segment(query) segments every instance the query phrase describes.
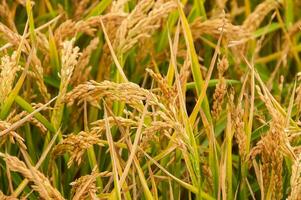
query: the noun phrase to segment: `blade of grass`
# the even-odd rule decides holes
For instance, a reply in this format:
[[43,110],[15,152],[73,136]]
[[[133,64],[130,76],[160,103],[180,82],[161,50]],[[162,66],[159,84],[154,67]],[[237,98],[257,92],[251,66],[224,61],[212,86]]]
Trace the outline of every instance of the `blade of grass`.
[[50,64],[51,64],[53,71],[54,69],[53,73],[56,77],[57,73],[61,70],[61,67],[60,62],[59,55],[56,45],[54,37],[51,29],[49,27],[49,48]]
[[[150,156],[140,148],[139,148],[148,159],[153,163],[161,170],[167,175],[171,178],[177,182],[182,186],[191,192],[197,194],[199,190],[195,187],[194,186],[187,183],[181,180],[174,176],[170,173],[156,161]],[[213,200],[215,199],[208,194],[204,192],[200,192],[202,193],[200,194],[203,199],[209,200]]]
[[117,164],[118,160],[114,146],[114,144],[111,133],[107,113],[106,107],[104,105],[104,115],[106,131],[106,136],[108,141],[110,154],[111,158],[112,165],[114,177],[114,194],[115,194],[113,198],[118,198],[116,199],[121,200],[121,185],[119,179],[117,167]]
[[284,4],[285,18],[286,27],[288,28],[292,26],[294,22],[294,1],[292,0],[286,0]]
[[169,33],[168,35],[169,43],[170,47],[171,61],[174,68],[175,75],[176,85],[178,89],[178,96],[180,104],[180,112],[179,114],[183,121],[186,134],[188,135],[188,138],[187,145],[189,145],[191,153],[188,155],[189,159],[185,159],[186,152],[184,152],[184,159],[188,166],[192,166],[192,168],[187,168],[193,170],[188,170],[190,173],[193,183],[193,185],[197,187],[198,189],[198,193],[196,197],[197,199],[201,199],[202,188],[201,187],[201,174],[199,156],[197,144],[193,132],[191,123],[189,121],[183,94],[178,72],[177,67],[176,59],[175,55],[176,49],[173,48],[177,45],[173,45]]
[[[231,86],[232,85],[240,84],[242,83],[238,80],[227,79],[225,80],[226,84]],[[215,87],[219,80],[217,79],[210,79],[208,83],[208,87]],[[196,87],[196,86],[195,82],[188,82],[186,85],[186,89],[189,90],[195,89]]]
[[158,193],[157,186],[155,181],[153,172],[149,164],[147,164],[149,173],[152,186],[152,194],[154,194],[154,196],[155,200],[158,200]]
[[[219,51],[221,41],[222,37],[223,34],[221,32],[221,34],[218,41],[217,46],[216,48],[209,67],[207,75],[200,94],[198,98],[197,102],[189,118],[190,123],[193,124],[194,124],[198,113],[201,108],[203,102],[206,97],[206,93],[209,83],[209,81],[211,77],[215,64]],[[208,120],[209,122],[210,124],[210,120]],[[206,116],[207,118],[207,115]]]
[[198,193],[198,191],[197,187],[196,187],[185,182],[181,180],[174,176],[170,173],[156,161],[139,147],[140,151],[142,151],[145,156],[161,170],[167,175],[176,181],[185,188],[194,193]]
[[7,134],[9,132],[14,130],[20,126],[24,123],[26,122],[37,113],[39,112],[52,103],[57,97],[55,97],[52,99],[47,103],[35,110],[20,120],[11,125],[10,127],[4,130],[0,133],[0,136]]
[[[55,131],[54,127],[52,125],[44,116],[39,113],[35,113],[33,116],[46,127],[49,131],[54,133]],[[15,102],[21,107],[25,110],[30,113],[35,111],[35,109],[26,101],[22,98],[22,97],[18,96],[15,98]]]
[[[133,159],[136,169],[138,172],[139,178],[142,184],[142,185],[146,198],[151,200],[154,199],[154,198],[148,187],[147,182],[143,173],[143,171],[140,166],[138,159],[137,160],[136,155],[134,155]],[[107,110],[112,117],[113,115],[113,117],[117,124],[121,133],[125,136],[129,135],[124,129],[115,117],[113,111],[111,110],[107,107]],[[130,139],[126,139],[127,150],[128,149],[132,150],[131,151],[132,154],[133,150],[133,145]],[[131,199],[131,197],[129,193],[126,193],[128,199]],[[126,182],[125,181],[124,184],[126,188],[127,186]],[[143,122],[144,120],[139,121],[143,124]],[[120,172],[120,176],[123,176],[124,172],[123,173],[122,175]],[[138,131],[139,127],[139,124],[138,127],[137,131]],[[147,106],[146,104],[145,106]],[[137,134],[137,132],[135,133]],[[124,169],[123,171],[125,171]],[[130,155],[131,157],[131,154]]]
[[227,191],[227,199],[233,199],[232,178],[232,164],[233,166],[232,159],[232,139],[233,135],[232,126],[232,121],[231,114],[229,109],[228,107],[227,118],[226,137],[226,155],[227,153],[226,160],[226,169]]
[[[98,174],[99,171],[99,168],[96,157],[95,153],[94,148],[92,145],[87,151],[89,163],[90,164],[90,168],[91,170],[95,170]],[[87,109],[87,103],[85,100],[84,105],[84,130],[87,132],[89,132],[88,122]],[[101,190],[103,190],[103,184],[101,179],[98,175],[96,178],[97,187]]]
[[127,176],[131,165],[133,161],[133,160],[138,148],[138,144],[142,136],[142,129],[144,121],[148,106],[148,103],[145,104],[147,105],[145,105],[142,113],[141,118],[139,121],[138,127],[136,132],[134,142],[132,147],[131,148],[130,154],[127,162],[122,175],[120,179],[120,184],[122,185],[125,180]]
[[28,17],[29,22],[29,26],[30,38],[33,46],[35,47],[36,45],[37,40],[36,37],[35,28],[33,15],[32,10],[32,2],[30,0],[26,0],[26,9]]
[[142,170],[139,164],[137,159],[135,157],[134,159],[134,163],[138,173],[139,178],[143,188],[144,192],[145,195],[147,200],[152,200],[154,199],[153,196],[148,187],[148,184],[146,180]]
[[101,1],[95,6],[94,7],[89,13],[86,18],[86,19],[91,17],[94,16],[101,15],[110,4],[111,4],[112,0],[103,0]]
[[[199,96],[204,87],[204,82],[200,68],[200,66],[197,55],[195,49],[191,32],[187,19],[182,8],[181,3],[177,0],[178,8],[179,13],[183,29],[184,36],[190,59],[191,63],[191,67],[193,78],[196,84],[196,87],[198,96]],[[208,122],[212,120],[210,112],[208,100],[206,95],[205,94],[203,105],[202,103],[202,108],[203,108],[207,118],[208,118]]]
[[128,80],[126,76],[123,71],[122,67],[115,53],[109,38],[106,31],[105,27],[101,19],[100,20],[101,26],[107,43],[111,54],[118,71],[121,76],[122,80],[122,82],[128,82]]

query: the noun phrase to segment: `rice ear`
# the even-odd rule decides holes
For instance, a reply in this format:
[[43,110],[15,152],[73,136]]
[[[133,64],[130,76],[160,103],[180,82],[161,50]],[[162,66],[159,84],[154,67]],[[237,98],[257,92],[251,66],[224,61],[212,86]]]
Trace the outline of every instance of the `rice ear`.
[[0,155],[6,162],[6,163],[11,171],[19,172],[20,173],[30,181],[34,183],[35,184],[31,187],[35,190],[36,190],[43,199],[55,199],[62,200],[64,199],[58,191],[51,185],[49,180],[43,174],[33,167],[28,168],[25,164],[25,163],[21,161],[16,157],[6,154],[0,153]]

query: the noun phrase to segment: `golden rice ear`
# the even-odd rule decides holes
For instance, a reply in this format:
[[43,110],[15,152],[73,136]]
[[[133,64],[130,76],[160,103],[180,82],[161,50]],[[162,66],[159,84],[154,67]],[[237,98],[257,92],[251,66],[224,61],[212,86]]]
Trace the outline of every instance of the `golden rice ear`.
[[81,84],[65,95],[64,101],[69,105],[73,105],[75,101],[78,101],[78,104],[83,103],[85,100],[95,106],[97,106],[100,100],[104,99],[108,101],[115,101],[124,102],[133,108],[138,110],[140,112],[142,111],[143,107],[142,101],[148,101],[152,105],[157,106],[161,108],[166,109],[163,104],[160,103],[156,95],[149,91],[131,82],[125,83],[116,83],[108,81],[104,81],[99,83],[94,81],[90,81],[84,84]]
[[62,65],[60,74],[61,82],[62,89],[65,90],[71,79],[74,69],[78,62],[78,57],[82,54],[78,51],[81,50],[77,47],[72,47],[74,46],[75,38],[71,39],[73,40],[63,42],[62,44],[63,48],[62,49],[62,55],[61,59],[62,61]]
[[20,65],[19,67],[16,58],[16,52],[12,52],[14,53],[10,56],[6,55],[1,58],[0,71],[1,69],[0,78],[0,105],[2,106],[4,102],[8,96],[11,91],[12,90],[14,81],[17,74],[16,74],[20,69]]
[[97,189],[98,191],[96,184],[96,177],[100,175],[96,173],[96,170],[93,170],[91,174],[92,175],[88,175],[82,176],[78,179],[70,184],[72,186],[73,200],[88,199],[86,198],[92,199],[96,199],[97,197]]
[[4,131],[10,128],[12,124],[8,122],[0,120],[0,129],[1,131],[0,136],[2,139],[0,143],[0,147],[4,144],[8,142],[8,138],[9,139],[11,143],[15,143],[16,140],[17,142],[17,144],[23,149],[27,149],[26,145],[24,144],[24,140],[17,132],[13,130],[9,131],[6,133],[4,133]]
[[99,38],[97,37],[93,39],[92,39],[89,44],[82,52],[82,53],[79,58],[78,61],[77,65],[75,66],[73,74],[71,78],[70,83],[75,86],[81,83],[83,83],[87,81],[89,77],[90,69],[88,66],[92,53],[97,47],[99,43]]
[[[12,124],[15,123],[20,120],[27,115],[28,115],[28,112],[27,111],[23,111],[17,114],[15,113],[17,112],[11,112],[7,119],[6,120],[10,123]],[[41,133],[45,134],[47,131],[47,129],[41,122],[34,118],[29,118],[31,119],[27,120],[39,129]],[[33,108],[38,108],[38,106],[33,106]]]
[[49,99],[49,95],[47,91],[47,88],[44,83],[43,76],[44,76],[43,72],[43,68],[40,60],[38,56],[37,55],[37,51],[36,47],[31,47],[29,43],[26,39],[26,34],[25,36],[26,31],[21,37],[18,33],[11,30],[6,26],[0,22],[0,32],[4,33],[4,38],[16,49],[18,49],[17,54],[17,58],[16,62],[19,62],[19,58],[22,52],[23,52],[27,54],[28,57],[30,53],[32,57],[32,62],[33,68],[32,66],[34,77],[37,81],[38,82],[36,82],[40,91],[42,95],[46,101]]
[[176,97],[176,93],[175,89],[169,86],[166,79],[161,76],[161,74],[157,73],[156,73],[152,70],[148,68],[146,70],[149,74],[157,83],[159,87],[159,88],[163,95],[166,100],[170,102],[174,102]]
[[224,35],[224,36],[227,40],[232,42],[239,41],[243,41],[248,39],[251,35],[251,31],[247,30],[243,26],[235,25],[232,24],[229,19],[228,19],[223,16],[217,18],[204,21],[200,18],[197,18],[190,26],[193,36],[194,40],[198,39],[200,37],[205,34],[214,36],[214,37],[218,38],[221,33],[222,31]]
[[21,36],[17,33],[16,33],[7,27],[7,26],[0,22],[0,31],[3,35],[6,40],[10,43],[16,47],[18,47],[19,44],[21,40]]
[[82,158],[85,152],[91,147],[96,144],[100,146],[104,146],[103,142],[99,139],[102,135],[94,131],[90,132],[86,132],[82,131],[80,133],[76,134],[69,134],[66,138],[62,140],[62,142],[55,146],[52,152],[53,159],[54,159],[58,156],[63,154],[68,153],[70,154],[70,158],[67,164],[69,169],[74,162],[74,160],[77,164],[77,165],[81,164]]
[[219,62],[217,67],[218,71],[218,77],[219,79],[217,84],[213,95],[213,99],[212,114],[215,119],[219,119],[218,118],[222,110],[222,106],[226,92],[227,92],[227,87],[226,82],[224,76],[225,71],[228,69],[229,65],[227,58],[224,55],[221,60]]
[[247,17],[243,23],[242,27],[250,32],[251,32],[255,31],[260,25],[264,18],[273,10],[274,10],[279,7],[280,3],[276,0],[265,0],[257,6],[255,10]]
[[62,45],[63,46],[61,54],[61,69],[59,74],[60,80],[59,93],[56,100],[54,107],[54,111],[52,114],[51,122],[53,123],[55,129],[58,129],[60,125],[62,118],[64,106],[64,99],[67,92],[67,88],[70,82],[74,69],[78,62],[78,58],[81,54],[78,47],[74,47],[75,38],[71,39],[73,40],[63,42]]
[[298,200],[300,198],[301,194],[300,184],[301,182],[301,156],[299,155],[294,161],[293,165],[292,166],[292,174],[290,179],[291,189],[290,196],[289,194],[288,200]]
[[0,155],[5,161],[11,171],[19,172],[20,173],[26,178],[30,181],[34,183],[32,186],[33,189],[38,192],[41,197],[45,199],[55,199],[62,200],[64,199],[61,195],[57,190],[57,189],[53,187],[48,179],[42,173],[32,166],[27,167],[24,162],[19,160],[17,157],[6,154],[0,153]]
[[77,20],[84,17],[83,15],[86,10],[88,5],[89,5],[90,1],[91,0],[76,0],[75,3],[75,9],[76,7],[74,14],[74,18]]
[[246,148],[247,140],[247,136],[244,131],[245,127],[244,118],[243,120],[244,111],[242,107],[242,102],[238,103],[238,105],[234,105],[234,102],[230,100],[231,108],[231,112],[233,123],[234,136],[238,145],[240,155],[242,160],[246,161],[247,153]]
[[[113,117],[108,117],[107,120],[108,120],[111,127],[115,126],[127,128],[137,128],[137,121],[136,121],[132,119],[128,119],[121,117],[115,116]],[[91,132],[97,132],[95,133],[102,135],[105,130],[105,121],[104,119],[100,119],[100,120],[95,121],[91,124],[92,126],[91,130],[93,131]]]
[[2,193],[4,192],[0,191],[0,199],[5,200],[17,200],[19,199],[11,195],[6,195]]
[[141,39],[145,38],[150,37],[152,33],[160,27],[161,20],[167,17],[169,13],[176,9],[177,5],[174,1],[167,1],[165,2],[161,1],[145,0],[141,0],[136,6],[132,12],[128,15],[126,19],[123,20],[121,25],[118,29],[113,44],[114,49],[117,55],[119,56],[125,53],[138,43]]
[[14,22],[14,9],[11,9],[7,2],[6,1],[2,1],[0,4],[0,11],[1,9],[0,15],[4,20],[5,22],[11,30],[15,31],[17,30],[16,26]]
[[[261,99],[265,104],[272,118],[269,124],[270,128],[268,132],[261,139],[254,148],[250,151],[250,155],[253,160],[256,155],[260,155],[262,163],[263,178],[264,186],[269,186],[265,188],[266,195],[270,195],[274,199],[281,199],[283,194],[281,193],[282,189],[282,181],[283,177],[282,172],[283,170],[282,165],[285,154],[285,150],[292,147],[287,147],[288,141],[288,137],[285,131],[286,123],[285,119],[281,113],[275,108],[270,98],[266,93],[262,93],[258,85],[257,87],[257,91]],[[265,88],[262,89],[265,90]]]

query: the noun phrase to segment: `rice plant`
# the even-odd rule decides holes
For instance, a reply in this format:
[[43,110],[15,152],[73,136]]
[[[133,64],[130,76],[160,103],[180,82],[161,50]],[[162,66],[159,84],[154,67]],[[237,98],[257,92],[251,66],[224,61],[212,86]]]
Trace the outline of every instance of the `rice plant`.
[[0,0],[0,200],[27,199],[77,199],[133,199],[162,200],[169,199],[224,200],[238,199],[301,200],[301,56],[301,2],[292,0],[206,0]]

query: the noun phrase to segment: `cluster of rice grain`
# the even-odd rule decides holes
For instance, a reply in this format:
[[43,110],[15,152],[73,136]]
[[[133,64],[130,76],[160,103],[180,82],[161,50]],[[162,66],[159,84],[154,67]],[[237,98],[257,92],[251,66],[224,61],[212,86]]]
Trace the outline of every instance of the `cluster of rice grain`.
[[143,108],[142,101],[149,101],[150,104],[155,105],[162,106],[158,101],[157,97],[152,93],[144,89],[133,83],[122,83],[120,84],[108,81],[104,81],[99,83],[94,81],[90,81],[84,84],[81,84],[75,88],[69,93],[65,97],[65,101],[68,105],[72,105],[76,101],[78,101],[78,104],[82,103],[86,101],[97,107],[101,99],[105,98],[109,101],[118,101],[125,102],[137,110],[142,111]]
[[78,60],[77,67],[76,65],[72,76],[70,81],[72,85],[77,85],[81,83],[85,82],[88,80],[91,69],[91,67],[87,67],[89,63],[90,58],[92,53],[97,47],[99,43],[99,38],[95,37],[90,43],[82,52],[79,59]]
[[227,90],[224,75],[225,71],[227,70],[229,66],[228,61],[224,56],[220,61],[218,65],[218,75],[219,81],[216,86],[216,88],[213,96],[213,100],[212,113],[213,117],[218,118],[222,110],[222,106],[225,94],[226,94]]
[[100,137],[97,133],[93,132],[94,133],[88,133],[83,131],[77,134],[70,134],[59,144],[55,146],[52,153],[55,159],[56,156],[65,154],[67,152],[71,155],[69,160],[68,163],[68,168],[69,166],[70,168],[74,161],[78,164],[82,163],[81,162],[82,157],[86,150],[88,149],[95,144],[97,144],[101,146],[103,146],[103,144],[99,138]]
[[100,176],[104,177],[108,177],[113,175],[109,172],[105,172],[99,173],[96,172],[95,167],[90,175],[82,176],[78,179],[70,184],[72,187],[73,194],[74,192],[73,198],[74,200],[87,199],[97,199],[97,193],[96,178]]
[[301,192],[300,188],[301,180],[300,181],[301,173],[300,156],[294,161],[294,164],[292,166],[292,175],[290,181],[291,186],[291,190],[290,194],[288,198],[290,200],[296,200],[300,198]]
[[[0,135],[1,139],[0,146],[1,146],[7,142],[7,139],[8,137],[11,143],[15,143],[15,139],[21,147],[21,148],[26,149],[26,145],[24,144],[24,140],[19,134],[14,131],[10,131],[6,134],[1,133]],[[3,131],[9,128],[12,125],[8,122],[4,121],[0,121],[0,127],[1,131]]]
[[118,29],[116,33],[116,38],[114,41],[114,48],[117,53],[117,55],[121,55],[125,53],[135,45],[141,38],[150,37],[150,34],[156,30],[159,26],[160,20],[168,15],[172,11],[176,8],[176,4],[172,1],[166,1],[142,0],[137,4],[135,8],[122,23]]
[[0,156],[4,159],[10,170],[20,173],[30,181],[34,183],[35,184],[31,187],[38,192],[43,199],[55,199],[62,200],[64,199],[58,191],[51,185],[49,180],[40,172],[32,166],[31,167],[29,162],[28,166],[26,166],[24,162],[21,161],[16,157],[1,153]]
[[250,31],[247,30],[241,26],[231,24],[230,20],[224,17],[217,17],[219,18],[202,21],[201,19],[197,19],[191,24],[191,28],[193,35],[194,38],[197,38],[205,34],[212,35],[218,38],[222,31],[226,38],[230,41],[236,41],[248,39],[251,36]]
[[15,77],[15,75],[19,69],[20,68],[17,64],[16,52],[14,52],[11,57],[7,55],[1,58],[1,62],[0,69],[1,70],[0,77],[0,103],[2,106],[4,102],[8,96],[11,91],[12,90]]

